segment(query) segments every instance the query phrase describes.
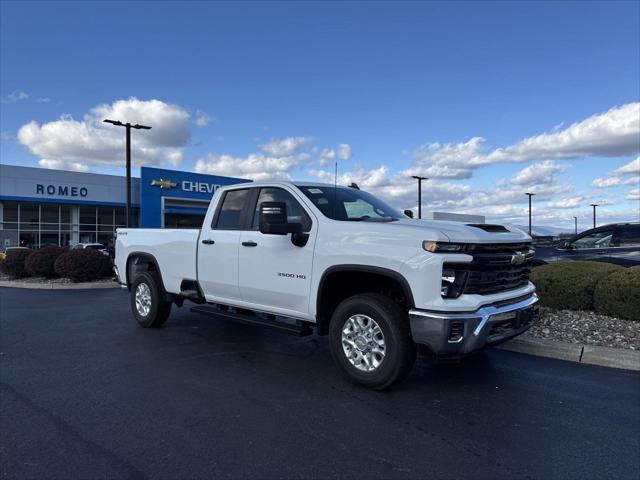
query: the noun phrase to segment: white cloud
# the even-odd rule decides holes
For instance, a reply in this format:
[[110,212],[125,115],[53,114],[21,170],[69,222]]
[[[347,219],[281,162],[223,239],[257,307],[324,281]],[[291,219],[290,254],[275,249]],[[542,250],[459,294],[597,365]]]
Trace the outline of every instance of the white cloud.
[[640,200],[640,188],[637,188],[630,190],[626,198],[628,200],[634,201],[635,200]]
[[596,179],[592,181],[592,185],[595,187],[600,188],[605,188],[615,186],[620,184],[620,178],[616,177],[602,177]]
[[555,201],[547,203],[547,207],[551,208],[560,209],[574,208],[582,205],[582,202],[584,202],[584,198],[580,196],[577,197],[565,198]]
[[559,165],[552,160],[547,160],[542,162],[538,162],[524,168],[513,177],[510,181],[510,183],[521,185],[538,185],[542,184],[547,185],[554,183],[556,174],[564,171],[565,167]]
[[212,117],[205,112],[197,109],[195,119],[195,124],[200,127],[204,127],[208,125],[212,121]]
[[352,156],[352,150],[350,144],[340,144],[336,149],[330,148],[325,148],[321,150],[319,162],[320,166],[325,166],[333,164],[337,159],[345,161],[350,160]]
[[632,103],[615,107],[604,113],[593,115],[584,120],[574,123],[565,129],[524,139],[504,149],[497,149],[486,156],[478,159],[479,164],[502,162],[521,162],[538,159],[568,159],[588,156],[597,157],[619,157],[637,153],[640,149],[640,103]]
[[37,162],[42,167],[47,169],[64,170],[68,170],[81,172],[85,172],[89,171],[89,167],[85,164],[77,162],[70,162],[62,160],[42,159]]
[[471,177],[473,169],[472,165],[474,161],[480,154],[484,140],[482,137],[474,137],[466,142],[451,144],[432,143],[421,146],[413,152],[415,167],[405,171],[405,174],[412,175],[422,175],[432,178],[455,178],[462,179]]
[[320,154],[320,158],[319,163],[322,166],[326,166],[334,163],[337,156],[336,151],[333,149],[323,148]]
[[290,179],[292,170],[302,162],[310,158],[309,148],[312,141],[310,137],[300,136],[272,140],[260,146],[260,152],[250,154],[246,157],[235,157],[231,155],[210,153],[196,161],[195,170],[200,173],[207,173],[221,175],[227,175],[256,180],[281,179]]
[[[626,164],[619,167],[610,172],[604,177],[597,178],[593,180],[592,185],[599,188],[604,188],[618,185],[621,183],[628,184],[633,183],[633,179],[638,177],[640,173],[640,156]],[[622,179],[628,175],[632,177],[623,181]]]
[[506,147],[485,152],[485,139],[481,137],[474,137],[465,142],[444,144],[432,143],[421,146],[413,152],[414,166],[411,170],[432,178],[471,178],[473,170],[483,166],[496,163],[520,163],[530,161],[572,159],[587,157],[620,157],[635,154],[640,150],[640,103],[636,102],[613,108],[606,112],[594,115],[562,129],[554,129],[550,132],[526,138]]
[[626,179],[623,183],[626,185],[640,185],[640,175],[635,175],[637,176],[632,176]]
[[352,157],[352,152],[351,148],[349,144],[340,144],[338,147],[337,151],[337,155],[340,160],[348,160]]
[[285,157],[293,155],[297,153],[301,147],[310,143],[312,139],[306,136],[299,136],[295,137],[288,137],[280,139],[273,139],[260,147],[263,152],[273,157]]
[[9,103],[15,103],[23,100],[27,100],[29,98],[29,94],[21,90],[16,90],[2,98],[2,103],[8,104]]
[[629,174],[636,174],[636,175],[640,174],[640,155],[637,158],[626,164],[616,169],[611,173],[614,175],[622,176]]
[[37,103],[50,103],[51,101],[52,100],[48,97],[38,97],[36,100]]
[[168,164],[176,166],[182,161],[182,150],[190,136],[187,122],[190,115],[182,107],[157,100],[140,100],[133,97],[128,99],[115,101],[111,104],[101,104],[93,108],[79,121],[68,115],[63,115],[57,120],[40,124],[36,121],[32,121],[22,126],[18,132],[18,140],[34,154],[46,160],[45,164],[52,165],[54,161],[66,165],[81,164],[87,166],[115,166],[124,164],[125,133],[123,128],[103,123],[104,118],[152,126],[152,130],[132,130],[132,161],[134,165]]

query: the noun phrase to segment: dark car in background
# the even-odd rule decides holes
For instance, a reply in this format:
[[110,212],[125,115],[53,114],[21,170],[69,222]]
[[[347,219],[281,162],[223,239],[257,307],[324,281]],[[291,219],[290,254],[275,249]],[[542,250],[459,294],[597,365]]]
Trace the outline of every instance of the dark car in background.
[[536,246],[534,265],[550,264],[565,261],[601,261],[620,265],[625,267],[640,265],[640,223],[621,223],[606,225],[585,231],[568,239],[559,241],[554,246]]
[[29,248],[25,247],[5,247],[0,250],[0,260],[2,260],[14,254],[19,251],[26,250],[30,250]]

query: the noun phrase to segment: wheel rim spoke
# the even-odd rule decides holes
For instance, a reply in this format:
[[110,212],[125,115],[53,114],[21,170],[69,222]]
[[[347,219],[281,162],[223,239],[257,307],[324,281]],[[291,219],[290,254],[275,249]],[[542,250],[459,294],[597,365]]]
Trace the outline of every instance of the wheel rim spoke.
[[382,364],[386,354],[386,345],[384,335],[381,328],[375,320],[368,316],[363,314],[356,314],[348,318],[342,328],[342,343],[343,351],[350,364],[361,371],[368,372],[376,371]]
[[141,283],[136,287],[135,296],[135,303],[138,314],[144,317],[148,315],[151,309],[152,301],[151,296],[151,292],[149,286],[145,283]]

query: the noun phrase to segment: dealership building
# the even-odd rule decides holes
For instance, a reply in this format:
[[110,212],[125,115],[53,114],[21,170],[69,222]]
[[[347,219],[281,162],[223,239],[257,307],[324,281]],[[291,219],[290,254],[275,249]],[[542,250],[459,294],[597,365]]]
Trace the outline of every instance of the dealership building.
[[[24,246],[37,247],[47,245],[69,245],[96,242],[108,245],[113,243],[115,228],[126,226],[126,177],[6,165],[0,165],[0,246]],[[148,228],[199,228],[211,198],[219,186],[247,182],[243,179],[145,167],[140,168],[140,178],[132,178],[132,189],[133,225]]]

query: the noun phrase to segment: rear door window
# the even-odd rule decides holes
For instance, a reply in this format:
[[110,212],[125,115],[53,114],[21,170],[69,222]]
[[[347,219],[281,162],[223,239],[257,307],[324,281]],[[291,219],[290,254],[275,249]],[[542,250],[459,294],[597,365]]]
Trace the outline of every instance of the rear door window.
[[618,233],[618,241],[617,245],[621,247],[640,247],[640,225],[621,227]]
[[225,192],[221,206],[214,221],[213,229],[230,230],[242,230],[244,222],[244,214],[249,196],[249,189],[241,189],[237,190],[232,190]]

